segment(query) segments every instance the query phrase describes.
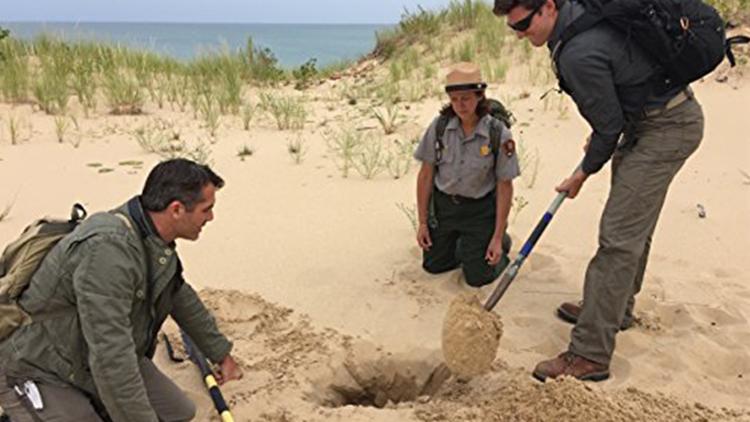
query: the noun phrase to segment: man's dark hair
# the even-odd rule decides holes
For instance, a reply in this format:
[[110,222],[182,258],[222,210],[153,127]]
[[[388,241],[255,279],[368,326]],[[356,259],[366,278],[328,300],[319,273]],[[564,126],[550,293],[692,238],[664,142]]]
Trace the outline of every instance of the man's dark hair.
[[163,211],[171,202],[176,200],[180,202],[191,212],[202,199],[202,189],[210,183],[218,189],[224,186],[224,180],[214,172],[206,165],[199,164],[186,159],[177,158],[161,162],[151,170],[147,178],[141,197],[142,205],[145,210],[156,212]]
[[[478,91],[474,93],[481,97],[476,107],[475,112],[477,116],[481,119],[485,115],[489,114],[489,103],[483,91]],[[445,116],[452,117],[457,116],[450,103],[444,105],[440,111],[440,115]]]
[[[529,10],[532,10],[544,4],[547,0],[495,0],[494,4],[493,13],[498,16],[504,16],[510,13],[512,9],[518,6],[521,6]],[[564,0],[555,0],[558,9]]]

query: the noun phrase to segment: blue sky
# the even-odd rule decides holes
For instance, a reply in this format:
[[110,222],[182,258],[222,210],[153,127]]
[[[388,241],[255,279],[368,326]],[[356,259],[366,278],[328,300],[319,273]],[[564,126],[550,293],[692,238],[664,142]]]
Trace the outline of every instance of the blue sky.
[[139,21],[162,22],[249,22],[274,23],[397,23],[404,8],[414,11],[419,4],[426,9],[439,9],[449,4],[450,0],[29,0],[21,1],[3,1],[0,21]]

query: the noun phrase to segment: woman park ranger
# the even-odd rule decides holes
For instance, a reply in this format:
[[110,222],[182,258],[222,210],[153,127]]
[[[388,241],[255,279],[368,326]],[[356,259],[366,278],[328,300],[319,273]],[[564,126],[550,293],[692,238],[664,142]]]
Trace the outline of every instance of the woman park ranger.
[[458,63],[448,72],[445,89],[450,101],[429,126],[414,155],[422,163],[417,180],[417,202],[419,223],[417,242],[423,250],[423,267],[427,272],[435,274],[452,270],[461,266],[467,283],[472,286],[479,287],[493,282],[509,262],[510,239],[505,232],[513,194],[512,179],[519,175],[519,166],[513,147],[512,135],[505,123],[489,114],[493,101],[485,97],[486,83],[482,81],[479,67],[471,63]]

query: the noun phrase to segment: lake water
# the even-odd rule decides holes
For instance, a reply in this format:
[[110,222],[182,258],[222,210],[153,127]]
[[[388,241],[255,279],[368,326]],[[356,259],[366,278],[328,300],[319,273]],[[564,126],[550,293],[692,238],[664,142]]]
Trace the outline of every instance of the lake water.
[[12,36],[28,40],[44,32],[68,40],[87,39],[119,44],[140,49],[146,49],[185,60],[189,60],[207,52],[219,50],[227,47],[232,51],[245,47],[248,37],[252,37],[255,45],[270,48],[282,66],[287,68],[299,66],[311,58],[316,58],[318,67],[343,60],[356,59],[373,50],[376,40],[376,31],[387,29],[392,25],[360,24],[231,24],[199,23],[127,23],[123,22],[109,23],[102,22],[62,23],[8,22],[0,25],[11,30]]

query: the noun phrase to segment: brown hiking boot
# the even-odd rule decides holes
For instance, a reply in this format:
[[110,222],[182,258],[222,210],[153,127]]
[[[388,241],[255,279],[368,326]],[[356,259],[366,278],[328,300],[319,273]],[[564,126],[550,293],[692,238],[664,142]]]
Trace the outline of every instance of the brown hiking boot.
[[544,382],[548,378],[556,378],[563,375],[571,376],[582,381],[601,381],[609,378],[609,370],[608,366],[594,362],[568,351],[560,354],[556,358],[540,362],[535,368],[533,372],[533,376],[540,381]]
[[[582,310],[582,301],[577,303],[567,302],[562,303],[557,309],[557,315],[560,319],[573,324],[577,323],[578,318]],[[633,318],[626,315],[621,324],[620,330],[623,331],[633,326]]]

